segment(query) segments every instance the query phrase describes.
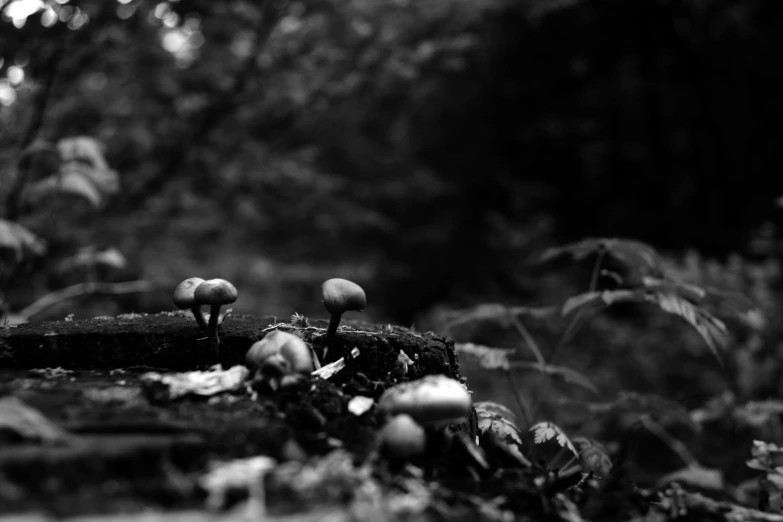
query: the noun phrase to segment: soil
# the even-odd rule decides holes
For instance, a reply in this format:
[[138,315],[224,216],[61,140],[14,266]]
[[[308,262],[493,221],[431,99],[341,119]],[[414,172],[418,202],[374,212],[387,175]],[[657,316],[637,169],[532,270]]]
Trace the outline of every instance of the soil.
[[[0,330],[0,514],[35,512],[57,517],[101,514],[105,517],[156,510],[217,519],[233,510],[262,506],[270,520],[468,520],[472,522],[511,520],[580,520],[567,513],[579,511],[588,520],[621,520],[647,514],[657,496],[637,489],[619,467],[602,480],[579,473],[558,477],[513,456],[505,442],[490,431],[479,432],[475,412],[467,421],[442,428],[427,428],[427,452],[407,463],[379,449],[378,432],[387,419],[374,408],[357,415],[348,405],[358,395],[375,399],[396,383],[439,373],[464,382],[453,342],[438,335],[385,325],[346,321],[324,357],[325,321],[292,318],[229,316],[220,327],[220,352],[187,312],[30,324]],[[225,369],[241,363],[248,348],[274,328],[299,334],[327,364],[357,347],[360,353],[353,363],[329,379],[307,378],[303,385],[271,389],[256,378],[251,386],[213,396],[170,399],[150,385],[144,374],[203,370],[220,361]],[[260,456],[271,457],[259,492],[246,479],[217,493],[203,479],[215,463]],[[401,350],[413,363],[402,363]],[[31,408],[20,413],[15,403]]]

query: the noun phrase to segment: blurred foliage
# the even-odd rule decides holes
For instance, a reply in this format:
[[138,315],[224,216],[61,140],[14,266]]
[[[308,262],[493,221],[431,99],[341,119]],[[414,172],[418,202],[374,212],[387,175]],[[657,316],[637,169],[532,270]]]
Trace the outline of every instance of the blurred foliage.
[[[178,1],[132,0],[4,0],[0,6],[0,159],[9,160],[32,140],[88,135],[105,142],[108,162],[122,174],[122,190],[85,234],[76,233],[72,248],[117,246],[143,276],[171,283],[192,275],[228,277],[252,291],[239,299],[237,309],[257,313],[322,313],[314,289],[327,276],[351,277],[367,287],[376,316],[407,323],[440,301],[466,305],[481,299],[552,301],[528,261],[551,242],[592,235],[628,235],[674,251],[689,246],[714,256],[744,250],[762,226],[775,228],[775,197],[783,191],[778,150],[781,76],[775,59],[783,21],[773,0],[575,1],[449,0]],[[136,308],[165,308],[167,295],[136,302]],[[52,283],[24,285],[39,293]],[[14,300],[30,301],[23,291]]]

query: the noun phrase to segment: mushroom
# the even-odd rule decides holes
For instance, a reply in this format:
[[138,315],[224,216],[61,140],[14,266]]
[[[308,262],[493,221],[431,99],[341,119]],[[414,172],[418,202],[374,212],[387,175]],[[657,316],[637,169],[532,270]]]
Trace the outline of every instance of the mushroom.
[[191,310],[198,324],[202,328],[207,328],[207,323],[202,313],[200,306],[195,302],[194,291],[199,285],[204,282],[204,278],[192,277],[182,281],[174,290],[173,301],[176,307],[181,310],[187,309]]
[[402,460],[408,460],[424,454],[426,445],[426,436],[424,430],[410,415],[404,414],[400,414],[393,417],[379,432],[380,441],[382,449],[392,456]]
[[324,305],[331,317],[326,336],[327,342],[331,341],[335,335],[341,319],[341,315],[347,311],[363,311],[367,302],[364,290],[357,284],[347,280],[338,278],[333,278],[326,281],[322,284],[322,297]]
[[303,340],[292,334],[278,330],[273,330],[262,339],[253,344],[245,355],[245,365],[252,369],[260,369],[265,361],[273,357],[280,356],[287,366],[285,373],[293,372],[307,374],[313,371],[314,362],[310,348]]
[[195,304],[200,305],[206,304],[210,306],[210,315],[208,325],[209,332],[213,335],[216,342],[218,342],[218,335],[217,331],[219,316],[219,312],[222,305],[235,302],[238,296],[237,289],[229,282],[223,279],[211,279],[203,282],[197,286],[194,292]]
[[414,420],[423,426],[437,427],[462,420],[469,416],[472,405],[470,393],[461,383],[444,375],[429,375],[417,380],[402,383],[386,390],[378,401],[378,409],[392,415],[406,414],[411,416]]

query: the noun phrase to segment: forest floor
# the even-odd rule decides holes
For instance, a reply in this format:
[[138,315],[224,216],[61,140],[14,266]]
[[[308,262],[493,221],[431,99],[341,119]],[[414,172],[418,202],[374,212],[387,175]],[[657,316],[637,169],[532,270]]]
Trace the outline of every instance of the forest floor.
[[[376,408],[356,409],[353,399],[358,396],[377,400],[390,385],[438,373],[463,381],[453,342],[434,334],[383,325],[347,323],[325,362],[335,362],[346,348],[358,348],[355,373],[345,369],[328,378],[314,377],[303,386],[274,390],[247,384],[225,385],[223,393],[187,393],[180,396],[161,379],[165,374],[206,369],[218,359],[186,313],[159,314],[23,325],[0,330],[0,515],[27,513],[31,521],[53,517],[99,517],[104,520],[256,520],[264,512],[268,520],[447,520],[494,521],[517,520],[629,520],[646,516],[650,520],[725,520],[733,506],[680,490],[657,491],[638,488],[618,465],[605,478],[579,472],[559,474],[518,458],[496,431],[481,429],[474,418],[441,431],[429,430],[426,455],[406,463],[379,451],[378,432],[386,419]],[[239,316],[225,320],[219,357],[224,369],[236,368],[249,346],[271,329],[296,331],[318,349],[326,323],[299,318],[292,322]],[[413,362],[401,365],[400,351]]]

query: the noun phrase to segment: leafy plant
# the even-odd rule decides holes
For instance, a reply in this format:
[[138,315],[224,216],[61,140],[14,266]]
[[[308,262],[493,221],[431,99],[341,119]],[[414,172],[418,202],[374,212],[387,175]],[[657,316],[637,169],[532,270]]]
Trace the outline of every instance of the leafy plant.
[[[94,210],[100,209],[108,198],[121,190],[118,173],[110,168],[103,154],[103,146],[97,139],[87,136],[75,136],[62,139],[54,143],[38,139],[20,153],[16,163],[9,162],[5,170],[8,183],[11,187],[3,204],[6,218],[0,218],[0,251],[11,255],[0,256],[0,274],[4,275],[3,282],[4,286],[10,282],[16,269],[31,258],[47,255],[47,241],[43,239],[41,231],[35,232],[11,217],[21,211],[46,211],[52,198],[75,198],[86,202]],[[92,244],[80,249],[73,255],[60,261],[53,269],[60,273],[84,270],[89,284],[70,286],[68,291],[52,293],[17,313],[7,312],[6,322],[10,317],[15,322],[24,322],[33,314],[55,303],[54,299],[66,299],[85,292],[112,292],[111,286],[91,286],[96,267],[100,265],[120,270],[126,266],[126,259],[115,247],[99,251]],[[48,159],[57,158],[43,165],[54,167],[54,172],[48,172],[38,179],[27,179],[29,174],[29,162],[38,155],[47,155]],[[150,285],[131,285],[131,291],[145,288]]]
[[593,314],[609,306],[619,303],[652,303],[665,312],[678,316],[686,321],[699,333],[715,356],[720,360],[722,351],[728,345],[730,338],[725,322],[713,315],[706,306],[709,300],[716,302],[730,302],[739,317],[761,313],[741,296],[730,295],[716,290],[678,281],[667,276],[664,262],[653,248],[643,243],[631,240],[602,238],[586,240],[547,251],[542,257],[543,261],[566,254],[577,260],[582,259],[591,254],[599,255],[596,265],[598,271],[604,256],[611,256],[623,264],[633,277],[619,280],[624,283],[630,284],[630,288],[600,291],[593,290],[570,298],[564,303],[562,310],[563,316],[576,312]]

